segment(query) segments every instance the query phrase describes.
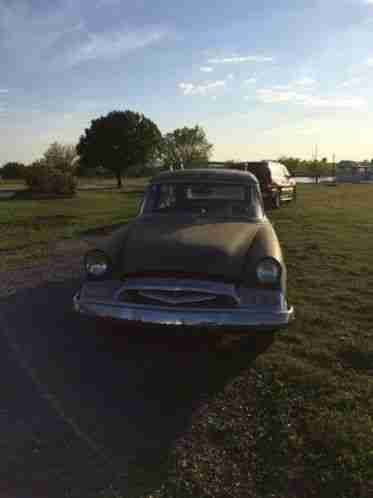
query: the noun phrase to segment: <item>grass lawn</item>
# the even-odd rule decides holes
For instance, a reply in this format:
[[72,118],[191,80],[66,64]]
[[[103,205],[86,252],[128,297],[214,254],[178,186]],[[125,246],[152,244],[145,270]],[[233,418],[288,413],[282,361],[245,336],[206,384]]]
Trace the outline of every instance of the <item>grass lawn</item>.
[[[194,418],[188,438],[192,443],[177,445],[169,462],[169,477],[154,497],[242,497],[246,496],[288,498],[310,497],[367,498],[373,496],[373,200],[373,185],[349,185],[334,187],[311,185],[299,187],[299,201],[271,214],[285,253],[289,272],[289,301],[296,306],[297,320],[286,332],[280,332],[270,349],[245,368],[210,400],[206,409]],[[221,368],[231,369],[238,357],[219,365],[215,374],[221,374]]]
[[130,220],[136,213],[145,183],[144,179],[138,180],[129,180],[121,192],[111,186],[103,190],[78,191],[76,197],[71,199],[45,200],[17,200],[13,199],[5,200],[0,198],[0,272],[16,267],[18,264],[47,257],[50,244],[62,239],[78,237],[88,230],[99,227],[113,225]]
[[347,185],[338,187],[310,186],[300,189],[299,203],[274,212],[273,219],[286,256],[289,274],[289,299],[296,307],[297,321],[287,332],[280,334],[269,352],[256,360],[263,384],[263,389],[258,389],[258,413],[264,428],[264,435],[258,442],[258,464],[264,469],[259,483],[264,494],[274,492],[280,496],[304,496],[333,496],[344,497],[373,496],[373,213],[373,185]]
[[[93,186],[101,187],[105,188],[116,187],[117,183],[115,178],[90,178],[78,177],[77,180],[78,189],[84,189]],[[25,184],[24,180],[10,180],[6,179],[0,181],[0,194],[2,190],[23,190],[27,188]],[[137,183],[143,183],[143,179],[134,179],[132,178],[128,180],[128,185],[133,185]]]
[[25,184],[23,180],[1,180],[0,183],[0,192],[3,190],[9,190],[13,189],[16,190],[20,190],[25,188]]
[[[169,473],[160,492],[152,496],[229,496],[210,491],[204,470],[210,465],[214,472],[230,472],[233,449],[248,440],[245,424],[245,399],[248,386],[255,382],[255,424],[254,445],[256,458],[252,471],[257,497],[322,497],[367,498],[373,495],[373,185],[349,185],[333,187],[322,185],[304,185],[299,187],[298,203],[285,206],[271,214],[285,254],[289,276],[289,300],[296,308],[297,320],[287,331],[279,333],[271,348],[238,374],[240,379],[227,390],[223,389],[206,403],[211,407],[196,417],[190,436],[196,442],[183,451],[181,466],[177,447],[169,462]],[[136,213],[141,183],[127,184],[123,192],[113,190],[80,192],[75,199],[52,201],[0,201],[0,235],[1,270],[47,254],[49,242],[66,237],[75,237],[87,229],[127,221]],[[216,440],[197,429],[212,421],[212,409],[214,424],[222,433],[218,452]],[[209,449],[203,467],[194,466],[187,474],[184,470],[206,444]],[[248,479],[247,470],[238,466],[232,482],[243,482]],[[239,450],[238,459],[242,461],[248,456]],[[242,496],[232,490],[230,497]],[[221,441],[229,441],[222,451]]]

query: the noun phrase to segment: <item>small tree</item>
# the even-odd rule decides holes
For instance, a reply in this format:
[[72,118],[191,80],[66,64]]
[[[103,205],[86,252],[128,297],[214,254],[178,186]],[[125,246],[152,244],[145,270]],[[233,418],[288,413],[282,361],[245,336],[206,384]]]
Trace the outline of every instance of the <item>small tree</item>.
[[205,132],[201,126],[197,125],[195,127],[191,128],[186,127],[173,130],[175,131],[166,134],[163,139],[162,154],[162,158],[165,165],[172,169],[180,169],[184,167],[189,167],[198,162],[203,163],[208,161],[212,152],[213,145],[208,142]]
[[31,192],[38,194],[74,195],[76,188],[76,184],[74,176],[76,167],[77,154],[74,146],[68,145],[63,145],[56,142],[49,146],[42,159],[35,162],[26,168],[26,173],[25,180]]
[[38,194],[67,195],[69,196],[74,194],[76,189],[76,185],[74,177],[70,172],[59,170],[48,165],[44,159],[35,162],[27,168],[26,183],[32,193]]
[[91,125],[80,138],[77,148],[80,158],[80,163],[83,169],[102,167],[113,171],[117,179],[118,188],[122,187],[122,178],[124,173],[129,167],[147,164],[159,154],[162,137],[157,125],[152,121],[141,114],[127,110],[128,111],[114,111],[105,116],[91,121]]
[[309,162],[308,163],[308,170],[309,174],[315,178],[315,183],[319,183],[320,176],[321,176],[327,173],[328,167],[327,160],[328,159],[324,158],[320,161],[316,160],[316,159]]
[[54,168],[62,172],[71,173],[73,174],[75,169],[78,157],[76,147],[72,145],[64,145],[54,141],[49,147],[43,156],[45,163],[48,167]]

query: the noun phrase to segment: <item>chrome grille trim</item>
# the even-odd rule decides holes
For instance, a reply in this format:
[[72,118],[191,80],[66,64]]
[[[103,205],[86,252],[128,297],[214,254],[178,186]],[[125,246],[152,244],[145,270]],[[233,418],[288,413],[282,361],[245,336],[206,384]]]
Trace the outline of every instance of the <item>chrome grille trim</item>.
[[[226,283],[189,279],[164,279],[160,278],[156,279],[146,278],[135,278],[133,279],[128,279],[120,289],[116,293],[115,299],[122,300],[121,295],[127,291],[137,291],[139,295],[167,304],[184,304],[201,303],[211,301],[219,297],[226,297],[232,299],[236,305],[240,305],[240,298],[236,291],[234,284],[224,284]],[[195,292],[195,296],[191,295]]]
[[[139,291],[138,294],[141,296],[170,304],[176,304],[197,303],[214,300],[216,295],[212,294],[202,294],[194,292],[188,292],[189,296],[185,295],[188,293],[178,291],[174,291],[173,296],[170,291]],[[169,296],[165,293],[169,292]]]

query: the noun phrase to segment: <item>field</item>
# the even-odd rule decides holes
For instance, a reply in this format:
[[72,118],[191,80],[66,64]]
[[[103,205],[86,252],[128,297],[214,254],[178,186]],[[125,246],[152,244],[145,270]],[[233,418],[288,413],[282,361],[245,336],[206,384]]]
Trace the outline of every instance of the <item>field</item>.
[[13,199],[5,200],[0,198],[0,253],[1,257],[0,272],[17,267],[17,265],[43,259],[48,256],[50,246],[58,240],[75,238],[90,232],[92,229],[106,227],[128,221],[136,214],[139,202],[144,186],[144,180],[134,180],[129,181],[120,192],[113,186],[113,182],[104,182],[105,188],[96,188],[92,182],[86,182],[75,198],[71,199],[51,200],[17,200]]
[[[373,495],[373,215],[372,207],[373,185],[349,185],[333,187],[322,185],[300,186],[297,202],[270,214],[283,247],[289,272],[289,300],[296,308],[297,320],[287,331],[279,333],[273,345],[253,363],[241,356],[236,360],[241,366],[235,377],[214,396],[206,400],[205,408],[196,414],[187,437],[189,443],[177,442],[162,471],[163,486],[151,496],[239,497],[251,496],[247,490],[253,488],[257,497],[330,497],[367,498]],[[49,244],[61,238],[75,238],[89,230],[126,221],[135,214],[142,185],[137,181],[128,184],[122,193],[115,190],[80,192],[76,199],[53,201],[0,201],[0,247],[2,271],[28,261],[47,256]],[[250,434],[246,423],[250,413],[255,419],[255,432]],[[224,368],[231,368],[232,358],[228,366],[223,360],[216,375],[221,375]],[[249,391],[255,394],[255,405],[247,397]]]
[[281,210],[273,216],[288,262],[291,301],[297,308],[297,323],[281,336],[268,353],[259,358],[257,365],[269,390],[259,394],[260,406],[275,405],[264,417],[263,422],[268,438],[272,437],[279,443],[274,452],[265,439],[259,450],[266,473],[262,486],[287,497],[303,489],[302,496],[373,496],[373,343],[372,305],[373,297],[373,222],[372,209],[373,185],[348,185],[339,187],[311,186],[302,190],[298,204]]
[[[373,327],[372,323],[373,281],[373,221],[372,208],[373,186],[354,185],[334,186],[301,186],[297,205],[291,205],[271,214],[286,256],[289,273],[289,300],[296,306],[297,320],[286,332],[279,333],[273,345],[253,363],[249,362],[194,418],[187,444],[182,442],[175,448],[167,482],[155,497],[188,496],[277,497],[310,497],[367,498],[373,496]],[[235,357],[237,363],[242,361],[242,357]],[[232,360],[225,365],[231,369]]]

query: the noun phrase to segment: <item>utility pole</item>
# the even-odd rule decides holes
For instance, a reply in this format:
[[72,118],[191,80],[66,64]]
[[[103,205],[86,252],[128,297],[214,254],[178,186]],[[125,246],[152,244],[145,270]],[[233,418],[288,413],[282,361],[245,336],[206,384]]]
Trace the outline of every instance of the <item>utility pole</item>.
[[333,174],[335,180],[336,177],[336,158],[335,153],[333,153],[333,157],[332,161],[333,165]]
[[317,162],[318,156],[318,145],[316,144],[312,149],[312,160],[314,161],[316,160]]

